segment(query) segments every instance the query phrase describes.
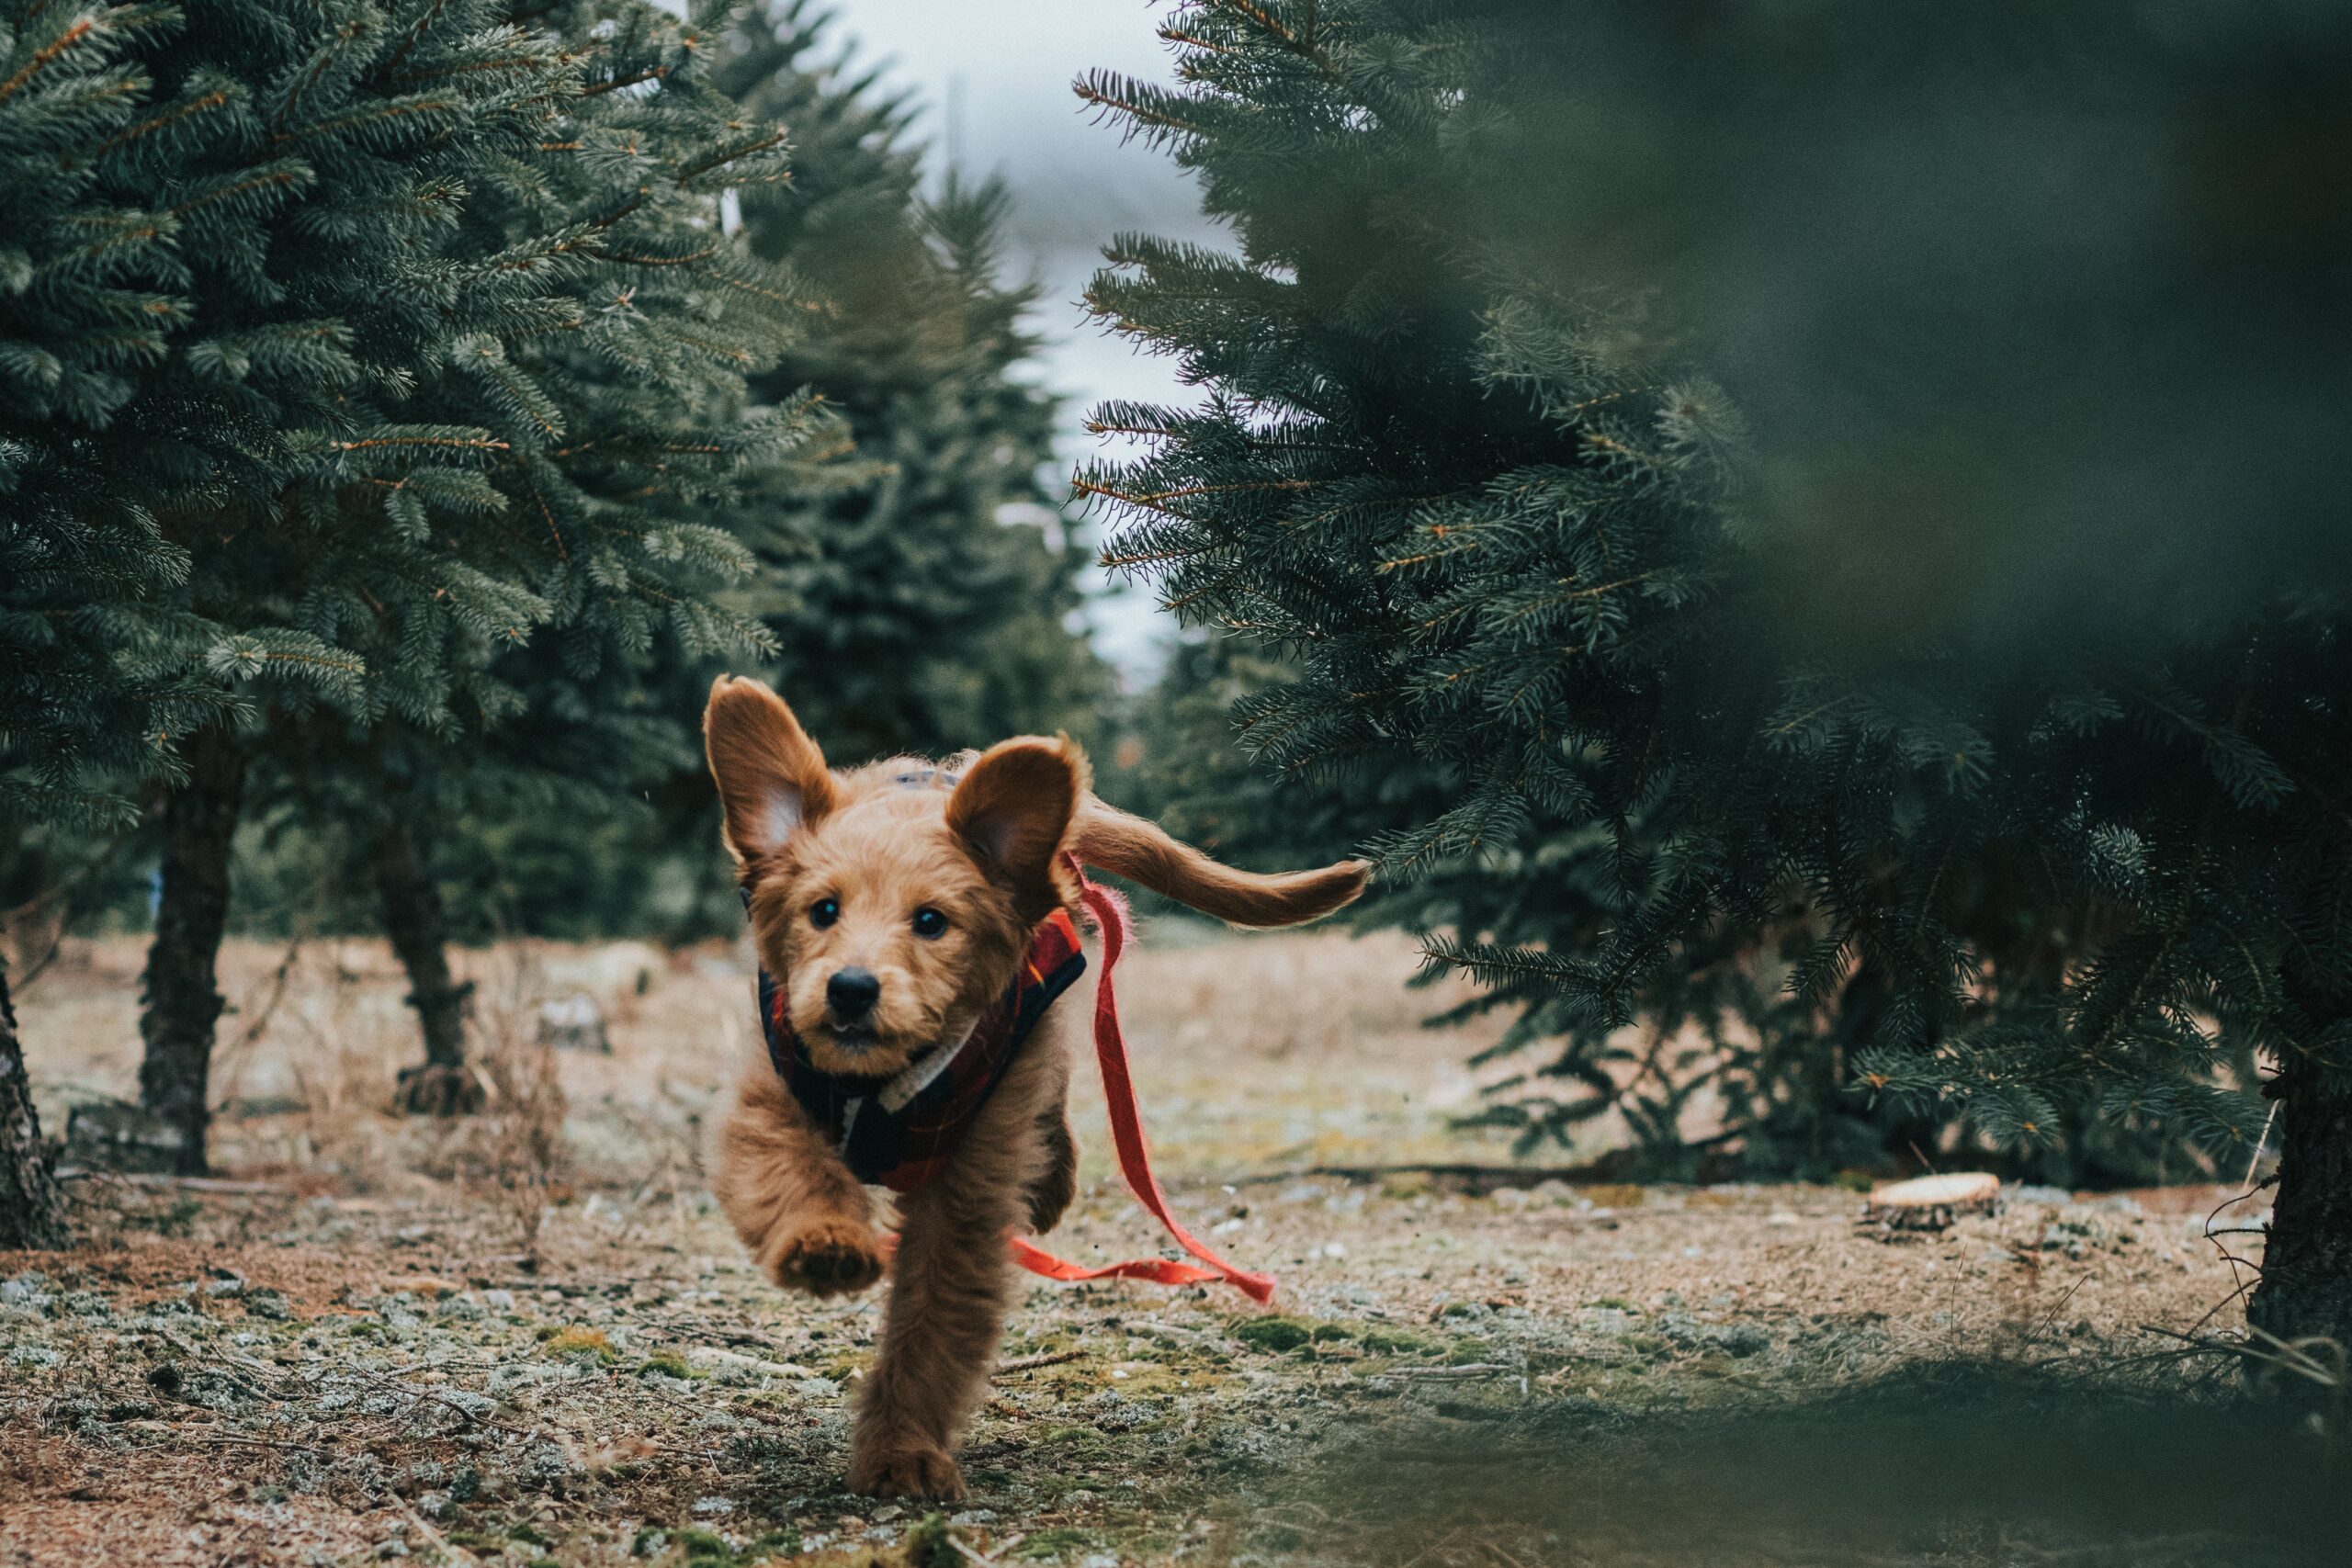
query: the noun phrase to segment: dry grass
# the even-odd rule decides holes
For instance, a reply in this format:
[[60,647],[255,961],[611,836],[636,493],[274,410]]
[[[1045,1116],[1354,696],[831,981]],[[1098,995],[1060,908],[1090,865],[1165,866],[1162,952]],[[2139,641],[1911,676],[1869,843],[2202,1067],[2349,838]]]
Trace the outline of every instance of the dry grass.
[[[216,1167],[350,1195],[419,1195],[435,1184],[498,1190],[508,1208],[536,1191],[601,1186],[640,1190],[699,1186],[704,1127],[745,1055],[757,1049],[748,950],[715,944],[672,953],[633,942],[578,946],[525,942],[457,954],[459,976],[475,981],[474,1063],[492,1093],[490,1112],[455,1126],[392,1113],[394,1075],[420,1053],[399,966],[382,942],[333,940],[296,947],[232,941],[221,953],[222,989],[230,999],[214,1074]],[[1395,934],[1356,940],[1336,931],[1241,936],[1168,922],[1148,931],[1117,976],[1145,1105],[1163,1160],[1227,1171],[1372,1159],[1506,1157],[1493,1139],[1470,1155],[1447,1120],[1476,1099],[1476,1083],[1460,1064],[1492,1029],[1433,1034],[1419,1022],[1460,993],[1406,990],[1415,951]],[[45,1120],[60,1128],[73,1102],[136,1095],[139,943],[69,942],[55,965],[19,998]],[[592,998],[608,1021],[613,1053],[548,1052],[536,1043],[539,1003],[580,994]],[[1081,1114],[1093,1111],[1091,1083],[1081,1084]]]

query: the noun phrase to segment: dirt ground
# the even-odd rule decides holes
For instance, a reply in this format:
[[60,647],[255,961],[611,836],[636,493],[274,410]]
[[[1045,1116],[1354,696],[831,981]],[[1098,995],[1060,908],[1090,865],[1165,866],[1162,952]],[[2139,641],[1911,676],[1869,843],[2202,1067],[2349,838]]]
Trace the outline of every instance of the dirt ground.
[[[513,944],[470,957],[492,1110],[450,1123],[388,1115],[392,1074],[414,1048],[390,955],[366,942],[230,948],[213,1190],[86,1177],[73,1181],[85,1245],[68,1254],[0,1256],[0,1563],[731,1563],[791,1554],[925,1567],[1171,1562],[2299,1562],[2300,1544],[2247,1536],[2243,1506],[2167,1477],[2177,1458],[2211,1491],[2245,1455],[2297,1465],[2304,1452],[2199,1426],[2231,1375],[2177,1339],[2241,1325],[2224,1247],[2257,1252],[2257,1208],[2201,1187],[2086,1198],[2029,1189],[1995,1213],[1915,1236],[1860,1224],[1858,1194],[1837,1188],[1465,1184],[1407,1168],[1418,1163],[1510,1162],[1508,1146],[1448,1126],[1476,1097],[1466,1038],[1417,1028],[1446,994],[1404,991],[1408,946],[1330,933],[1211,938],[1175,925],[1148,931],[1121,985],[1148,1127],[1177,1209],[1234,1260],[1281,1278],[1272,1311],[1220,1290],[1035,1284],[1010,1324],[1003,1370],[963,1454],[972,1495],[941,1517],[844,1494],[845,1397],[871,1357],[876,1305],[789,1297],[753,1278],[703,1190],[701,1136],[753,1031],[743,953]],[[1821,1535],[1921,1432],[1915,1410],[1751,1430],[1745,1459],[1693,1458],[1695,1433],[1928,1375],[1918,1410],[1984,1413],[1969,1473],[2018,1472],[1995,1496],[1859,1537]],[[136,946],[77,944],[20,999],[46,1119],[134,1086]],[[1931,1377],[1981,1367],[2141,1380],[2112,1427],[2074,1432]],[[1099,1094],[1082,1094],[1086,1187],[1052,1246],[1081,1263],[1161,1250],[1103,1156]],[[2160,1427],[2181,1436],[2117,1483],[2143,1511],[2080,1517],[2036,1504],[2030,1438],[2092,1464]],[[1703,1540],[1676,1536],[1753,1461],[1759,1476],[1820,1440],[1822,1458],[1775,1499],[1825,1486],[1823,1507]],[[610,1054],[536,1046],[541,1000],[588,994],[607,1019]],[[1386,1168],[1354,1180],[1319,1168]]]

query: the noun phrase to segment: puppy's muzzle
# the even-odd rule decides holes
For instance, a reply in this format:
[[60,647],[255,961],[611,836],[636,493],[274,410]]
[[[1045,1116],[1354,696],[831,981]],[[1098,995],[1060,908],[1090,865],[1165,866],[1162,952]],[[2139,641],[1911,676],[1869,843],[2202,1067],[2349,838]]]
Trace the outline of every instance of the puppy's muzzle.
[[833,975],[826,984],[826,998],[830,1016],[836,1025],[854,1027],[868,1021],[881,996],[881,982],[872,972],[861,967],[845,967]]

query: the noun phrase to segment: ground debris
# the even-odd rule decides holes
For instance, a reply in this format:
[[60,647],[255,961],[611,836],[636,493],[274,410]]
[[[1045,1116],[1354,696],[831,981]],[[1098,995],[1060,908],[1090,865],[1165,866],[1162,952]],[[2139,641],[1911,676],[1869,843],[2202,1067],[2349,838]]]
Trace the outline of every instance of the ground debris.
[[[2233,1284],[2198,1226],[2228,1193],[2120,1201],[2014,1190],[2005,1209],[1885,1246],[1852,1224],[1856,1195],[1838,1187],[1681,1188],[1340,1169],[1419,1161],[1509,1168],[1508,1146],[1449,1130],[1461,1075],[1416,1024],[1426,1000],[1379,988],[1411,964],[1405,945],[1311,933],[1181,950],[1147,942],[1122,976],[1146,1113],[1172,1203],[1231,1258],[1280,1278],[1272,1311],[1210,1290],[1031,1283],[1019,1292],[995,1388],[964,1450],[970,1495],[948,1518],[844,1493],[850,1398],[874,1356],[876,1303],[790,1298],[759,1280],[707,1196],[698,1142],[732,1068],[709,1043],[743,1028],[749,971],[718,948],[635,994],[636,950],[531,948],[555,988],[595,997],[613,1048],[562,1055],[568,1184],[548,1189],[532,1252],[521,1252],[514,1217],[447,1158],[447,1125],[379,1113],[413,1032],[390,955],[352,943],[357,993],[287,996],[288,1020],[250,1059],[215,1145],[221,1190],[96,1179],[72,1183],[85,1245],[69,1253],[0,1256],[0,1564],[299,1567],[388,1562],[738,1568],[788,1556],[817,1568],[1116,1568],[1159,1563],[1400,1563],[1429,1548],[1422,1568],[1639,1568],[1645,1558],[1580,1548],[1571,1525],[1503,1508],[1458,1535],[1356,1530],[1330,1483],[1377,1449],[1396,1495],[1426,1501],[1508,1459],[1518,1491],[1577,1486],[1540,1468],[1546,1454],[1623,1469],[1686,1416],[1816,1398],[1962,1355],[2102,1365],[2147,1349],[2143,1321],[2188,1334]],[[136,953],[96,947],[91,995],[44,986],[29,998],[27,1040],[135,1043]],[[1164,1240],[1123,1191],[1097,1138],[1054,1250],[1092,1263],[1148,1254]],[[130,1091],[135,1056],[34,1064],[45,1077]],[[1990,1562],[1934,1540],[1882,1554],[1873,1568]],[[226,988],[265,981],[278,950],[229,945]],[[2154,1371],[2201,1390],[2210,1360],[2165,1360]],[[332,1041],[349,1081],[290,1052]],[[1080,1094],[1079,1127],[1100,1126],[1100,1104]]]

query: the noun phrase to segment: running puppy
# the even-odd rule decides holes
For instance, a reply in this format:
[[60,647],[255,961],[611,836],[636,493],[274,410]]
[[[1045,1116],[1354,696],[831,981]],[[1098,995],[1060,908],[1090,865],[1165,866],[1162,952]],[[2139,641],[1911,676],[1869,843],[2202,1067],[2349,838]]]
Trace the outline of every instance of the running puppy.
[[785,703],[759,681],[720,677],[708,697],[704,735],[763,969],[759,994],[770,1059],[747,1072],[718,1139],[716,1192],[761,1269],[780,1284],[822,1296],[867,1289],[886,1269],[868,1183],[898,1192],[899,1226],[879,1357],[859,1393],[849,1482],[865,1494],[955,1498],[964,1488],[952,1451],[987,1380],[1011,1291],[1007,1233],[1049,1231],[1073,1197],[1077,1150],[1065,1111],[1071,1032],[1092,1010],[1076,925],[1077,862],[1114,871],[1204,912],[1244,926],[1276,926],[1317,919],[1359,896],[1368,870],[1360,861],[1273,877],[1234,871],[1091,795],[1084,756],[1069,739],[1015,739],[944,766],[904,758],[834,772]]

